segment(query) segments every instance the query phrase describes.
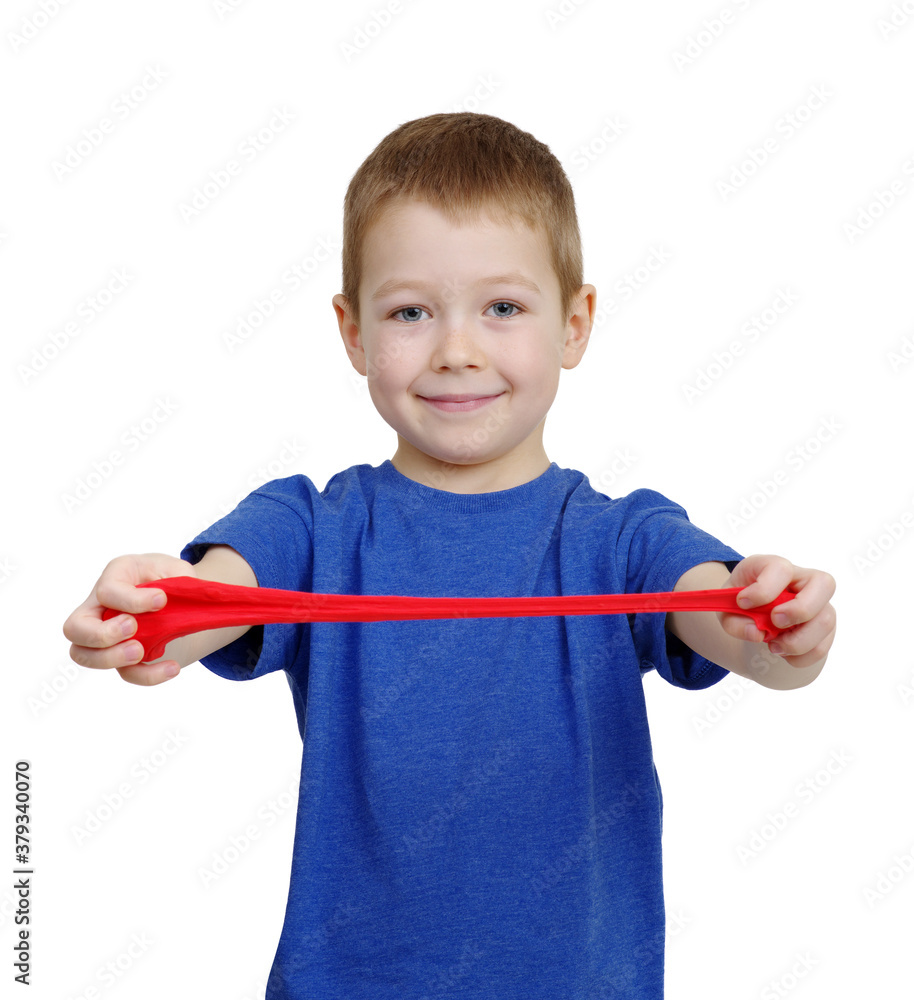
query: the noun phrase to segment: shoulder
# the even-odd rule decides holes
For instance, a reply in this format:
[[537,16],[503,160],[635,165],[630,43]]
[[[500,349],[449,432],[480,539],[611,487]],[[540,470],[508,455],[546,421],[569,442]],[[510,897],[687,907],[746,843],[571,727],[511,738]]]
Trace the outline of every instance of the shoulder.
[[372,467],[368,465],[353,466],[331,476],[324,487],[320,489],[312,478],[302,473],[270,480],[252,490],[249,496],[263,498],[296,507],[304,504],[312,508],[320,504],[332,504],[353,493],[359,493],[366,477],[365,470],[371,471]]
[[626,494],[616,496],[602,490],[603,485],[598,478],[594,483],[585,474],[573,469],[563,469],[570,505],[579,510],[588,510],[618,522],[640,520],[649,515],[665,513],[677,517],[688,517],[683,507],[659,491],[647,488],[637,488]]

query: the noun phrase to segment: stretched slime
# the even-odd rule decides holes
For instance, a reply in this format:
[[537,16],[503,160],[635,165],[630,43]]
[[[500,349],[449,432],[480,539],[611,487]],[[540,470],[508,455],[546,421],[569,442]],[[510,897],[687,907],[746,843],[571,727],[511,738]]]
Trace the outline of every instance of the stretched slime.
[[[192,633],[230,626],[308,622],[362,622],[403,620],[631,613],[678,611],[713,611],[735,613],[752,618],[768,643],[783,631],[770,620],[773,609],[797,596],[787,589],[768,604],[746,609],[737,606],[736,597],[743,588],[652,593],[491,598],[487,597],[444,597],[422,598],[409,596],[326,594],[232,585],[185,576],[161,579],[138,585],[164,590],[167,600],[163,609],[133,614],[138,626],[134,637],[144,648],[143,662],[161,659],[167,642]],[[102,616],[105,621],[124,612],[106,608]]]

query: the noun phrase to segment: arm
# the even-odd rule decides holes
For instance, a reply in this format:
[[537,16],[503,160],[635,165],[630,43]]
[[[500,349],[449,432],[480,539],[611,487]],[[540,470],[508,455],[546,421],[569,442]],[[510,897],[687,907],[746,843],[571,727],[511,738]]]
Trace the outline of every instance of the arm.
[[[72,642],[70,657],[79,665],[96,669],[116,669],[124,681],[146,686],[158,684],[176,675],[179,669],[198,660],[244,635],[251,626],[235,626],[204,631],[175,639],[166,646],[163,657],[151,662],[141,662],[142,648],[130,640],[137,630],[136,613],[154,611],[156,598],[163,598],[163,591],[138,585],[174,576],[190,576],[195,578],[254,587],[259,585],[253,570],[239,553],[227,545],[211,545],[198,563],[192,564],[172,556],[158,553],[119,556],[108,563],[88,598],[70,615],[63,627],[64,636]],[[106,608],[125,612],[106,620],[101,617]]]
[[824,665],[835,634],[835,612],[829,601],[835,589],[835,580],[823,571],[802,569],[777,556],[753,555],[740,562],[731,575],[722,561],[702,563],[685,572],[676,583],[673,591],[711,589],[742,586],[746,592],[738,597],[743,607],[753,607],[767,603],[793,583],[798,597],[781,606],[775,614],[775,624],[782,625],[777,616],[782,612],[791,631],[780,634],[778,641],[784,648],[783,656],[771,651],[762,641],[763,633],[745,616],[715,612],[667,612],[666,628],[692,650],[736,674],[775,690],[785,690],[805,686],[817,677]]
[[[162,657],[158,662],[165,660],[174,660],[182,667],[198,661],[211,653],[228,645],[245,634],[253,626],[243,625],[203,631],[178,638],[167,644]],[[254,587],[259,585],[252,568],[236,550],[226,545],[211,545],[194,568],[197,578],[230,584]]]

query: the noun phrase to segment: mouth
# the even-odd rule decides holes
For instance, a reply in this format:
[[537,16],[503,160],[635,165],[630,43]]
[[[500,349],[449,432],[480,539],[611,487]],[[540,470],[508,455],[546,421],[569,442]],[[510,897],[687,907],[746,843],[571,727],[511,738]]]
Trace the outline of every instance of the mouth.
[[454,412],[476,409],[489,403],[504,393],[498,393],[493,395],[455,394],[444,394],[433,397],[418,396],[422,399],[439,410]]

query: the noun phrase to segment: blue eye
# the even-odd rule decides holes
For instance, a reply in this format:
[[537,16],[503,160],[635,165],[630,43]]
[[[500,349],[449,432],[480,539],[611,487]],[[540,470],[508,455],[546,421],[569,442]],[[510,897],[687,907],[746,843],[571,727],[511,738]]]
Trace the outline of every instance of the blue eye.
[[[522,311],[520,307],[508,301],[501,301],[493,304],[490,308],[495,308],[501,306],[505,306],[517,311],[514,313],[501,313],[497,314],[497,318],[511,318]],[[416,314],[426,312],[420,307],[411,306],[413,307],[404,307],[391,314],[391,318],[396,318],[398,315],[408,313]],[[401,320],[409,325],[418,320],[417,316],[413,315],[410,319]]]
[[392,314],[393,317],[395,317],[400,313],[408,313],[425,312],[419,307],[405,307]]

